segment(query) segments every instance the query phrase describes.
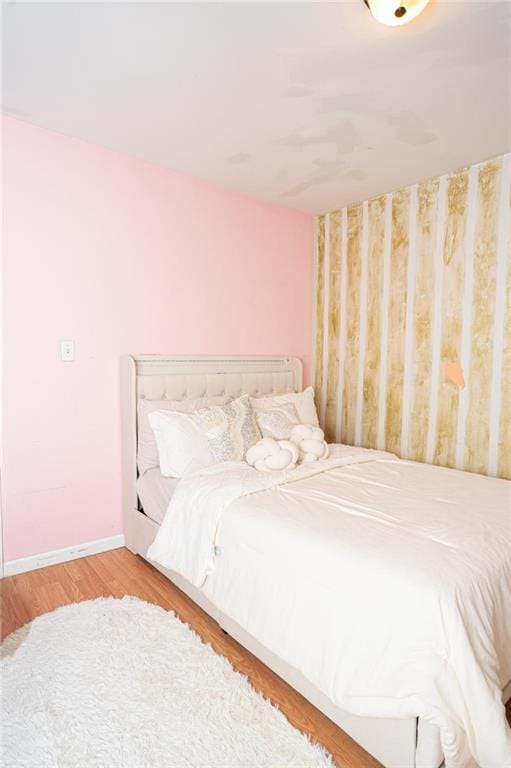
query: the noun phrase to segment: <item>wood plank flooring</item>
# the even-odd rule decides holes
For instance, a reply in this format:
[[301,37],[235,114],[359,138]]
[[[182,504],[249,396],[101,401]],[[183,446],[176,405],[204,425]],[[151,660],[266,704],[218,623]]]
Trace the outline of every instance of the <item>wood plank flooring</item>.
[[[332,755],[337,765],[343,768],[381,768],[381,764],[369,755],[346,734],[233,639],[223,633],[218,624],[147,562],[123,548],[0,580],[1,603],[0,608],[1,637],[4,637],[38,616],[65,604],[107,596],[121,597],[132,595],[172,610],[219,653],[227,657],[236,669],[248,676],[252,684],[280,708],[292,724],[326,747]],[[508,719],[511,725],[511,700],[507,708]]]
[[147,562],[123,548],[7,578],[0,582],[1,596],[1,624],[2,636],[9,634],[37,616],[63,605],[104,596],[122,597],[132,595],[172,610],[219,653],[227,657],[236,669],[245,674],[256,688],[275,703],[284,713],[292,724],[326,747],[333,757],[337,765],[343,768],[379,768],[380,764],[333,723],[229,636],[225,635],[216,623],[185,595]]

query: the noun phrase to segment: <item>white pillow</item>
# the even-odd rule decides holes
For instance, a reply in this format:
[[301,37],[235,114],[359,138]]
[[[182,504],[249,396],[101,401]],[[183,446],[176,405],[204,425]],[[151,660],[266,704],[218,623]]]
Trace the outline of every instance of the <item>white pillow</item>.
[[214,462],[218,463],[226,461],[240,461],[244,459],[247,451],[251,446],[260,440],[261,435],[248,394],[232,401],[228,404],[200,410],[190,416],[206,438]]
[[294,468],[299,457],[299,449],[295,444],[287,440],[275,440],[272,438],[264,438],[247,450],[246,458],[247,463],[259,471],[264,472],[278,471]]
[[320,427],[307,425],[298,425],[292,429],[290,437],[290,442],[294,443],[299,449],[300,463],[310,463],[322,459],[327,458],[329,450],[328,445],[324,439],[324,435],[323,431]]
[[292,403],[285,403],[279,406],[271,407],[268,409],[255,410],[255,416],[258,425],[264,438],[272,438],[276,440],[288,440],[294,426],[301,425],[296,408]]
[[279,395],[264,396],[250,399],[252,406],[256,411],[261,410],[267,410],[278,407],[290,403],[295,407],[301,424],[318,426],[319,422],[314,401],[314,389],[310,386],[301,393],[287,393]]
[[162,411],[156,411],[149,414],[148,419],[155,436],[159,457],[160,470],[163,476],[181,477],[214,464],[226,461],[241,461],[245,456],[248,449],[262,437],[256,422],[249,396],[245,395],[225,405],[202,409],[190,414]]
[[161,474],[168,477],[181,477],[209,466],[214,463],[205,434],[190,414],[159,410],[148,414],[148,421],[153,431],[159,456],[159,463]]
[[155,436],[148,420],[149,414],[155,411],[169,411],[185,413],[189,413],[203,408],[227,403],[231,398],[226,395],[219,395],[179,401],[169,400],[155,400],[139,399],[137,405],[137,463],[139,474],[143,475],[148,470],[159,466],[159,456]]

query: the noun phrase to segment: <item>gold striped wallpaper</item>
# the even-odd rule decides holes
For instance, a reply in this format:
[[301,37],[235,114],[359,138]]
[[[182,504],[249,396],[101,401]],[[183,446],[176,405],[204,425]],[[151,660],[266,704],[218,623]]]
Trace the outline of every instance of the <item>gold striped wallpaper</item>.
[[511,479],[511,154],[318,217],[316,231],[314,384],[320,419],[328,440],[389,450],[403,457]]

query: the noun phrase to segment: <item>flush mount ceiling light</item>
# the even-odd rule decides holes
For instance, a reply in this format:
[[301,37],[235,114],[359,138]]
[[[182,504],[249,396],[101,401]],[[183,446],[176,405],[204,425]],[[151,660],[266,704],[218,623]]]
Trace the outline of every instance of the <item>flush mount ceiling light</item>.
[[421,13],[430,0],[397,0],[364,0],[364,2],[369,9],[374,18],[381,23],[390,26],[397,26],[405,24],[411,21]]

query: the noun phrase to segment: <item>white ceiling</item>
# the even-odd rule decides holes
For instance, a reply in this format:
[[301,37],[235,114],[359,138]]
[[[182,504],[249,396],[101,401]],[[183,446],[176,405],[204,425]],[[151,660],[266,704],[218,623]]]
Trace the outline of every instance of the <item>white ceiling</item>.
[[422,16],[408,26],[390,29],[375,22],[361,0],[353,2],[100,3],[10,3],[3,6],[3,110],[31,122],[289,206],[316,213],[362,199],[502,153],[510,148],[510,2],[432,2]]

